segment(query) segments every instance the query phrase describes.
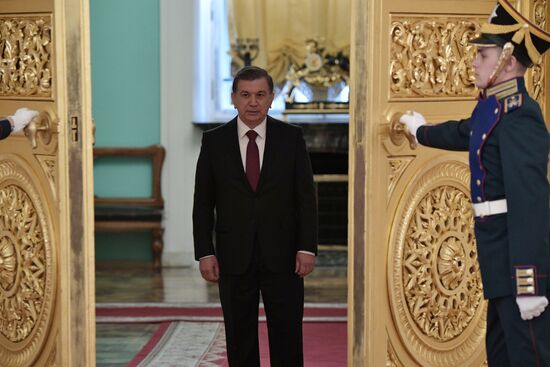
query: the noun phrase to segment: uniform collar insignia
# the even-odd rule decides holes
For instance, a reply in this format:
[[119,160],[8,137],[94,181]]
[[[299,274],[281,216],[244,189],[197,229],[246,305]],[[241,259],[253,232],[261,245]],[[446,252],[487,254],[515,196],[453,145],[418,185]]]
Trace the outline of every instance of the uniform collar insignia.
[[525,90],[524,82],[523,78],[515,78],[510,80],[491,87],[486,89],[485,94],[487,98],[493,95],[499,100],[510,96],[515,94],[524,92]]

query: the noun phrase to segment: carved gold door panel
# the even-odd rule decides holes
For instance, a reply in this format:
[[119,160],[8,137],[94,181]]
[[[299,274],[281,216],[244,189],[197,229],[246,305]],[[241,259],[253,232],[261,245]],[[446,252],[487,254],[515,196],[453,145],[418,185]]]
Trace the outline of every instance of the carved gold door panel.
[[[466,154],[411,146],[395,123],[400,115],[409,110],[420,111],[430,123],[470,116],[477,95],[471,63],[476,52],[468,43],[494,8],[496,1],[402,0],[353,0],[350,142],[350,217],[348,365],[353,366],[484,366],[486,358],[484,347],[486,308],[478,266],[469,191],[469,171]],[[546,1],[515,1],[514,5],[544,26],[547,12]],[[544,105],[544,67],[528,75],[528,83],[538,94],[536,98]]]
[[0,0],[0,116],[12,115],[17,108],[27,107],[40,112],[23,131],[0,141],[0,367],[35,366],[95,366],[95,328],[93,246],[92,168],[90,82],[88,44],[88,5],[76,0]]

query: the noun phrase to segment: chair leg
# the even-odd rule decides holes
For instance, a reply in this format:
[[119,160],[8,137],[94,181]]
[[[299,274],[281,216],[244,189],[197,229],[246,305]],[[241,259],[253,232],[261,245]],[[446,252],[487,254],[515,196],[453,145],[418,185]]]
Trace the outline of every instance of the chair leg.
[[153,268],[156,272],[161,270],[161,259],[163,247],[163,236],[164,228],[152,229],[153,245],[152,249],[153,253]]

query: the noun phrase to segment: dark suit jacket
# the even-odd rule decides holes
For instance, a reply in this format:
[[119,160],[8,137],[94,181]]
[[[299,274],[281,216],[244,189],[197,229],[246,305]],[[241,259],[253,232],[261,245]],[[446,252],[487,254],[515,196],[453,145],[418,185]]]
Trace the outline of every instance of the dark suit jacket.
[[[473,202],[506,199],[508,212],[475,219],[475,230],[479,261],[485,297],[490,298],[522,294],[545,295],[550,286],[548,275],[550,265],[549,222],[550,218],[547,170],[549,147],[548,132],[539,106],[526,92],[524,78],[518,78],[492,87],[500,93],[487,96],[481,96],[471,118],[459,121],[451,121],[437,125],[423,126],[418,129],[417,138],[421,144],[442,149],[470,151],[471,190]],[[530,269],[532,274],[520,281],[520,271]],[[527,279],[533,283],[532,291],[522,286]]]
[[[240,153],[237,132],[237,119],[203,134],[201,152],[197,163],[193,215],[193,224],[195,255],[196,260],[205,256],[215,254],[220,264],[220,272],[228,274],[240,274],[246,270],[251,261],[255,245],[259,246],[259,251],[262,261],[272,272],[294,272],[296,252],[302,250],[317,253],[317,212],[312,170],[301,129],[268,116],[266,130],[266,141],[260,178],[256,193],[251,188],[246,177]],[[215,245],[213,239],[213,230],[215,230]]]
[[9,136],[11,132],[11,126],[10,122],[6,119],[7,120],[0,120],[0,139],[3,139]]

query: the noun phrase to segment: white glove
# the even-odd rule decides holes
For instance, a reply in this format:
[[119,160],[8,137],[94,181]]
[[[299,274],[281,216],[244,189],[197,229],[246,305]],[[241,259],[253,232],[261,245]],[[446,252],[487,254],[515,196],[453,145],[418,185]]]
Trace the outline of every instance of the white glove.
[[518,304],[522,320],[530,320],[540,315],[544,311],[548,304],[548,299],[544,296],[517,296],[516,299],[516,303]]
[[27,124],[35,117],[38,116],[38,112],[34,110],[31,110],[27,108],[19,108],[15,113],[15,114],[9,117],[13,123],[13,132],[18,132],[24,129]]
[[416,133],[419,127],[426,124],[426,121],[424,117],[419,113],[414,111],[411,113],[407,113],[402,115],[399,120],[400,122],[405,124],[410,133],[415,139],[418,144],[418,141],[416,137]]

